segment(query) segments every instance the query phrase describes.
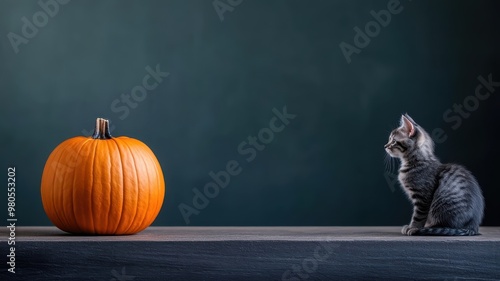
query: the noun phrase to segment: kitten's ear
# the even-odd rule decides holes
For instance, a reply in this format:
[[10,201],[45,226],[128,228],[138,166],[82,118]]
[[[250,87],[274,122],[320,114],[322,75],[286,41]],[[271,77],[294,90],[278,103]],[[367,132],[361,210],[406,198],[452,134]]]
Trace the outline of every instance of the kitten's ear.
[[407,118],[412,124],[413,122],[413,125],[417,125],[418,127],[418,125],[406,112],[403,116]]
[[406,134],[409,136],[407,137],[413,137],[415,134],[415,126],[412,119],[408,116],[407,118],[406,114],[401,116],[401,126]]

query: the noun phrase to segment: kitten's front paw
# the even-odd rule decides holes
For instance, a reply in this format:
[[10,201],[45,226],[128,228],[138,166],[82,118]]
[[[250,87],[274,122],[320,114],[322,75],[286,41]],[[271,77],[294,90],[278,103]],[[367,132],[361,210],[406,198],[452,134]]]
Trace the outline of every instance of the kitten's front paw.
[[410,236],[415,234],[418,230],[418,228],[412,227],[408,225],[404,225],[401,231],[401,232],[403,235],[407,235]]

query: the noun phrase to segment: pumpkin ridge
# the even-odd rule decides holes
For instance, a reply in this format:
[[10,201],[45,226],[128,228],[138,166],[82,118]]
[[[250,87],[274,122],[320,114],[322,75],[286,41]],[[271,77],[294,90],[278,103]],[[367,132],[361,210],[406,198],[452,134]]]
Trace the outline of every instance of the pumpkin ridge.
[[[147,157],[156,164],[154,166],[155,173],[155,177],[156,181],[153,186],[160,186],[157,190],[156,196],[157,200],[155,200],[155,205],[154,209],[156,214],[151,223],[155,220],[159,213],[163,204],[164,193],[165,191],[165,186],[163,178],[163,174],[159,173],[159,169],[161,169],[160,163],[159,162],[154,154],[151,149],[150,150],[148,146],[148,150]],[[163,194],[163,196],[158,196],[158,194]]]
[[[57,219],[57,223],[53,222],[54,224],[63,226],[64,224],[60,218],[57,212],[57,211],[54,198],[54,189],[52,188],[50,191],[50,199],[49,199],[52,206],[51,209]],[[56,172],[55,172],[51,175],[53,176],[51,186],[54,187],[55,182],[57,173],[57,166],[59,166],[61,158],[62,158],[62,154],[59,149],[57,150],[53,157],[55,159],[53,160],[50,162],[53,163],[52,161],[55,161],[55,162],[56,164],[54,168]],[[58,162],[54,160],[58,159]],[[58,157],[57,159],[56,157],[57,155]]]
[[[66,191],[64,187],[68,174],[72,172],[72,167],[66,164],[66,158],[70,156],[69,151],[78,145],[78,141],[74,140],[70,140],[58,149],[59,157],[54,168],[55,170],[54,176],[54,180],[52,186],[52,190],[53,194],[52,201],[54,197],[59,199],[61,203],[58,207],[54,207],[54,211],[57,212],[57,216],[59,220],[61,225],[63,225],[65,229],[69,230],[71,227],[71,221],[67,215],[65,204],[66,195]],[[54,201],[58,203],[58,200]]]
[[[107,173],[108,178],[106,178],[106,181],[100,181],[107,184],[109,189],[109,193],[108,200],[109,203],[108,208],[107,215],[105,219],[105,230],[106,234],[111,234],[109,230],[109,222],[111,214],[112,206],[112,191],[113,187],[112,174],[111,176],[112,170],[112,165],[110,157],[107,157],[106,170],[108,170],[108,175]],[[106,150],[109,154],[110,149],[109,142],[105,141],[106,146]]]
[[[85,224],[82,224],[78,219],[77,213],[75,213],[78,206],[85,208],[83,205],[85,201],[81,199],[82,194],[75,194],[75,190],[80,190],[80,186],[81,182],[77,182],[77,177],[82,182],[81,176],[78,169],[74,174],[72,189],[72,203],[81,201],[80,206],[78,203],[73,205],[72,207],[75,218],[74,225],[81,231],[78,233],[89,233],[89,230],[85,230]],[[79,169],[85,170],[88,165],[88,161],[85,161],[85,157],[89,157],[92,152],[92,146],[93,144],[89,138],[85,138],[82,142],[81,147],[87,150],[84,156],[84,158],[80,159]],[[80,157],[80,153],[78,153],[78,157]]]
[[[139,229],[142,229],[145,221],[151,217],[150,212],[152,211],[156,211],[156,209],[154,208],[148,208],[150,209],[146,210],[144,216],[141,221],[139,225],[138,223]],[[137,154],[138,155],[139,155],[142,161],[143,165],[147,172],[147,168],[148,166],[147,164],[144,156],[145,156],[143,152],[141,151],[137,151],[137,149],[134,149]],[[150,180],[150,176],[148,172],[147,181],[147,186],[152,186]],[[151,201],[151,192],[149,192],[148,195],[148,201],[147,205],[149,205]]]
[[121,150],[117,142],[116,138],[115,138],[110,139],[113,141],[117,148],[120,161],[119,160],[120,166],[120,168],[122,176],[122,208],[120,213],[120,217],[113,233],[116,233],[121,224],[122,219],[126,202],[125,201],[125,182],[123,164],[123,159]]
[[[73,163],[75,166],[72,167],[70,166],[65,167],[64,174],[63,172],[61,181],[59,185],[61,193],[61,203],[62,207],[61,212],[68,230],[69,231],[73,229],[73,224],[67,222],[74,221],[74,217],[72,220],[70,215],[75,213],[71,209],[71,214],[67,210],[64,201],[69,201],[70,198],[73,202],[73,197],[68,197],[67,194],[69,192],[73,193],[73,188],[68,188],[72,190],[69,191],[65,189],[69,189],[67,188],[63,188],[67,185],[65,184],[70,178],[72,173],[75,174],[74,168],[75,169],[77,164]],[[73,150],[79,146],[79,142],[75,141],[72,141],[65,150]],[[63,153],[63,157],[67,157],[71,158],[74,154],[70,153]],[[76,154],[75,162],[79,161],[78,160],[78,154]]]
[[95,164],[98,144],[100,142],[97,141],[93,142],[94,146],[94,149],[92,163],[90,170],[90,174],[91,178],[92,186],[90,189],[90,219],[91,225],[93,230],[92,231],[93,234],[97,234],[96,231],[93,212],[94,206],[93,194],[94,184],[94,172],[93,174]]
[[136,206],[134,215],[132,220],[131,221],[130,225],[126,228],[125,233],[128,233],[131,227],[132,228],[138,212],[139,201],[140,197],[140,193],[141,189],[139,187],[139,174],[137,170],[137,167],[135,158],[130,148],[126,142],[122,142],[124,147],[127,147],[130,153],[130,155],[133,161],[135,173],[136,182],[137,196],[135,202],[136,202]]
[[[63,189],[64,181],[64,177],[67,172],[68,167],[64,165],[64,171],[61,176],[58,169],[57,179],[61,184],[57,183],[57,188],[53,191],[55,191],[55,195],[56,199],[62,203],[59,207],[59,216],[64,225],[68,225],[67,220],[65,216],[64,207],[64,193]],[[66,157],[66,154],[62,152],[61,159],[63,159]]]
[[[73,217],[73,221],[77,221],[75,211],[75,207],[74,209],[75,203],[75,192],[76,174],[78,173],[74,172],[73,174],[73,178],[71,187],[71,197],[73,205],[72,211]],[[84,140],[80,145],[80,147],[76,155],[77,155],[77,164],[80,159],[80,153],[89,140]],[[83,231],[79,224],[77,223],[75,224],[74,224],[81,234]]]

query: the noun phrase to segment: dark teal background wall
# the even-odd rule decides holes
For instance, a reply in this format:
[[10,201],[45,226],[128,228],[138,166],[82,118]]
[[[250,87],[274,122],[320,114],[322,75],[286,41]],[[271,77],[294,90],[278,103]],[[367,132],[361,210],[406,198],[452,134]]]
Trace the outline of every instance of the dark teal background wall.
[[[339,46],[343,41],[354,46],[355,27],[364,28],[373,18],[369,11],[385,9],[390,1],[241,1],[219,0],[230,9],[219,16],[212,1],[72,1],[59,7],[59,11],[15,50],[9,39],[10,32],[23,36],[23,16],[33,23],[33,16],[43,8],[35,1],[1,0],[0,7],[1,166],[5,184],[0,194],[0,202],[7,201],[7,167],[15,165],[17,173],[17,213],[19,225],[49,225],[40,200],[40,181],[45,161],[52,150],[66,138],[91,133],[96,117],[109,118],[114,126],[113,134],[134,137],[148,144],[157,156],[164,170],[167,184],[166,200],[155,225],[186,225],[178,206],[183,203],[192,206],[193,188],[201,190],[211,179],[208,172],[223,170],[229,160],[237,160],[243,169],[199,214],[190,216],[190,225],[404,225],[410,220],[411,207],[398,185],[386,180],[383,146],[391,129],[396,126],[401,113],[407,112],[430,132],[441,127],[448,138],[436,148],[442,161],[463,163],[477,176],[486,197],[486,225],[499,225],[500,208],[498,204],[500,181],[498,174],[500,151],[498,144],[500,87],[465,117],[446,111],[466,100],[471,103],[480,76],[500,82],[498,1],[401,1],[399,14],[393,14],[389,23],[348,63]],[[273,108],[282,109],[297,116],[248,162],[237,146],[267,126],[274,115]],[[123,94],[129,95],[148,73],[145,68],[157,66],[168,75],[140,101],[127,104],[121,100]]]

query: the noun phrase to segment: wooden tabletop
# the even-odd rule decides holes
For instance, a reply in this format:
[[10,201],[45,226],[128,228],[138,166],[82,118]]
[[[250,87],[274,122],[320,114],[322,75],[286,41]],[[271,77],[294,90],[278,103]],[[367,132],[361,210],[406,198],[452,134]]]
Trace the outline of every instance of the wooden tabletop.
[[[446,280],[500,280],[500,227],[483,227],[479,230],[483,235],[467,237],[409,237],[400,234],[400,227],[151,227],[138,234],[123,236],[95,236],[73,235],[61,231],[54,227],[16,227],[16,276],[9,274],[5,262],[0,273],[0,280],[111,280],[115,281],[128,280],[275,280]],[[6,240],[8,233],[4,226],[1,230],[0,254],[6,256],[10,250]]]
[[[490,241],[500,242],[500,227],[481,227],[480,231],[481,235],[475,236],[454,237],[438,236],[430,237],[414,236],[410,237],[402,235],[400,231],[401,227],[150,227],[143,231],[134,235],[116,236],[93,236],[75,235],[64,232],[54,227],[18,227],[16,235],[20,241],[38,241],[51,242],[56,241],[60,242],[69,241],[334,241],[423,241],[427,242],[458,241]],[[6,229],[2,227],[2,232],[8,233]]]

